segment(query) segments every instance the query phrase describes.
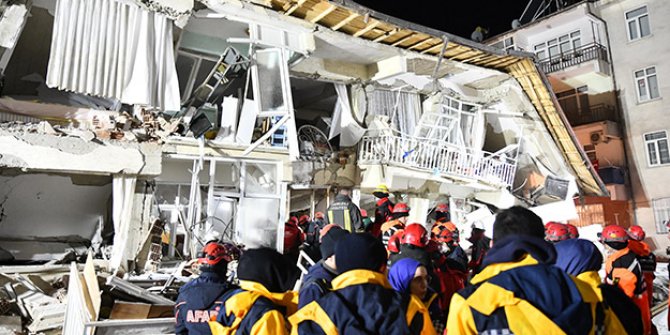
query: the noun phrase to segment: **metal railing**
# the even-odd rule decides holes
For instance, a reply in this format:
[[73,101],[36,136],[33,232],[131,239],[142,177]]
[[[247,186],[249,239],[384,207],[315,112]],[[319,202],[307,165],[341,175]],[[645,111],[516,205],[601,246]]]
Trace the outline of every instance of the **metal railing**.
[[593,43],[568,52],[552,56],[551,58],[539,60],[539,68],[545,73],[550,73],[560,71],[573,66],[592,60],[598,59],[609,62],[608,53],[607,48],[597,43]]
[[487,184],[507,187],[513,184],[517,163],[516,156],[519,150],[516,150],[513,158],[508,157],[505,152],[491,153],[458,146],[449,143],[426,139],[388,135],[373,137],[364,137],[360,143],[360,148],[358,160],[359,164],[385,164],[418,169],[445,177],[465,179],[473,179]]
[[595,104],[581,110],[575,109],[563,109],[569,122],[573,126],[577,126],[597,122],[607,121],[618,122],[618,116],[615,107],[607,104]]

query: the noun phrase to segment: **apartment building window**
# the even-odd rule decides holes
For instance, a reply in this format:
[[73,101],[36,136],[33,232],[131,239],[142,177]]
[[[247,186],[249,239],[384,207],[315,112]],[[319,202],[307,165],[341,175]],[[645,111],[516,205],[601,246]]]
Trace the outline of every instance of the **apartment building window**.
[[667,225],[670,221],[670,197],[662,198],[652,199],[652,206],[654,213],[656,228],[657,233],[663,234],[668,232],[668,227]]
[[553,58],[561,54],[567,54],[573,51],[578,50],[581,46],[581,32],[578,30],[567,34],[562,35],[556,38],[551,39],[546,42],[535,45],[534,50],[539,60],[543,60],[549,58]]
[[631,11],[625,13],[626,21],[627,23],[628,37],[630,41],[636,40],[642,38],[651,34],[648,12],[646,5]]
[[636,71],[635,72],[635,78],[637,86],[638,100],[641,102],[658,98],[660,96],[656,72],[655,67],[650,67]]
[[509,37],[502,40],[491,45],[491,46],[502,49],[506,51],[515,49],[514,41],[513,37]]
[[649,166],[655,166],[667,164],[670,164],[670,153],[669,149],[668,144],[667,132],[665,130],[646,134],[644,136]]

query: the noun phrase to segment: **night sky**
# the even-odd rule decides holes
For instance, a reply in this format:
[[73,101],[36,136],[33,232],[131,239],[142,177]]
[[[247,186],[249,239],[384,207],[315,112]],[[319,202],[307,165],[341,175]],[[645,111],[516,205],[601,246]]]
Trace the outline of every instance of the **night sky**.
[[436,0],[431,1],[423,0],[402,1],[398,0],[354,0],[355,2],[379,12],[463,37],[470,39],[470,35],[478,25],[489,29],[488,37],[510,30],[512,20],[520,16],[529,0],[469,0],[464,1]]

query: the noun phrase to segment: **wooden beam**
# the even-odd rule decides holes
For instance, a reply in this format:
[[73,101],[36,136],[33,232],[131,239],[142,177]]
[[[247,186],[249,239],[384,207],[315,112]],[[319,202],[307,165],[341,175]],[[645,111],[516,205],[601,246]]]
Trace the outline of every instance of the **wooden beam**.
[[356,32],[353,36],[356,37],[362,36],[364,34],[375,28],[375,27],[381,23],[381,22],[377,20],[374,20],[367,25],[367,26],[360,30]]
[[415,34],[415,33],[413,30],[410,34],[391,44],[393,46],[397,46],[403,43],[412,38]]
[[360,15],[360,14],[353,12],[349,15],[349,16],[341,21],[335,25],[330,28],[333,30],[338,30],[344,26],[345,25],[349,23]]
[[315,17],[309,20],[312,23],[316,23],[331,13],[336,9],[337,9],[337,6],[333,4],[331,4],[329,5],[331,6],[324,10]]
[[442,47],[443,43],[439,43],[437,44],[432,46],[427,49],[424,50],[419,53],[424,54],[431,52],[431,51],[440,49]]
[[427,38],[422,40],[407,48],[409,50],[411,50],[419,46],[432,39],[434,38],[431,36],[430,36]]
[[307,1],[305,0],[298,0],[295,4],[290,7],[284,14],[286,15],[290,15],[291,14],[300,7]]
[[392,29],[392,30],[385,32],[373,40],[373,42],[380,42],[393,35],[397,33],[400,30],[397,28]]

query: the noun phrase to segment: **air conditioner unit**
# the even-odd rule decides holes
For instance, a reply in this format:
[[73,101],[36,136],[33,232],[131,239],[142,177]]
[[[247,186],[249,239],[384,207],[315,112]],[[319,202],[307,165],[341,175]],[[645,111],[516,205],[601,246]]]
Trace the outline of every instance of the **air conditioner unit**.
[[594,145],[604,141],[605,142],[606,142],[610,139],[605,139],[605,137],[602,131],[598,131],[594,132],[591,132],[590,134],[590,138],[591,144],[593,144]]

